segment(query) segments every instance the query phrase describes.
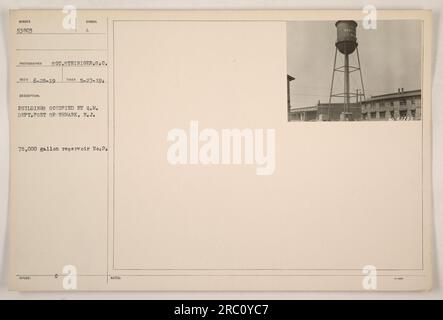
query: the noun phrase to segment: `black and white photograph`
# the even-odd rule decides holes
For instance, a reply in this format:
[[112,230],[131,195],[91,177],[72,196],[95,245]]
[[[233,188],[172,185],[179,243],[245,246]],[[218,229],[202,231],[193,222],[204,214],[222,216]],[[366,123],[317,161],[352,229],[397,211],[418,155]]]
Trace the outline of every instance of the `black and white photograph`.
[[339,20],[337,21],[299,21],[287,23],[287,63],[288,121],[400,121],[421,120],[421,99],[422,23],[417,20],[381,20],[372,25],[363,21]]

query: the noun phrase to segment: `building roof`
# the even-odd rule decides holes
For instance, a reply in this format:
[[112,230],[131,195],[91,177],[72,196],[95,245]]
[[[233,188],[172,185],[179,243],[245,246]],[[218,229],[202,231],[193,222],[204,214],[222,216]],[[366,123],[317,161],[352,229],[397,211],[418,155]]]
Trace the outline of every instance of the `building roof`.
[[410,97],[417,96],[421,96],[421,90],[413,90],[409,91],[404,91],[386,94],[379,95],[373,96],[363,101],[364,102],[370,102],[388,99],[397,99]]
[[289,111],[292,112],[310,111],[316,111],[318,110],[318,106],[309,106],[307,107],[293,108]]
[[[291,109],[290,112],[296,112],[313,111],[317,111],[319,107],[329,107],[330,104],[333,108],[334,106],[343,107],[344,105],[344,103],[330,103],[332,104],[326,103],[319,103],[315,106],[310,106],[294,108]],[[350,103],[349,106],[352,107],[356,106],[360,106],[360,103]]]
[[[344,106],[344,103],[330,103],[332,104],[326,103],[320,103],[319,102],[318,107],[329,107],[329,105],[334,106]],[[359,103],[351,102],[347,105],[351,107],[357,106],[360,106],[361,104]]]

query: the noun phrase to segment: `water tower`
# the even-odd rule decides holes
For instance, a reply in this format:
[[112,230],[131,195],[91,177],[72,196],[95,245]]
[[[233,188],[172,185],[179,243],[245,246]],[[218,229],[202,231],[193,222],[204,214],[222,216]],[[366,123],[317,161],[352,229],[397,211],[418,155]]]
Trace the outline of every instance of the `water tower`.
[[[337,31],[337,40],[335,44],[336,49],[335,52],[334,63],[329,101],[329,109],[328,116],[330,121],[331,119],[332,98],[343,98],[343,107],[340,116],[340,120],[346,121],[347,120],[354,120],[350,109],[351,103],[351,97],[355,98],[355,102],[358,103],[360,97],[365,98],[365,94],[359,56],[357,38],[356,34],[357,22],[350,20],[340,20],[335,23]],[[336,72],[342,72],[344,76],[344,81],[343,92],[333,93],[334,81]],[[350,74],[354,72],[359,72],[360,78],[361,88],[356,88],[354,93],[354,89],[350,87]],[[349,57],[355,52],[356,54],[358,66],[351,66],[349,63]],[[337,53],[340,52],[344,57],[344,61],[342,66],[337,67]],[[358,92],[361,89],[361,93]]]

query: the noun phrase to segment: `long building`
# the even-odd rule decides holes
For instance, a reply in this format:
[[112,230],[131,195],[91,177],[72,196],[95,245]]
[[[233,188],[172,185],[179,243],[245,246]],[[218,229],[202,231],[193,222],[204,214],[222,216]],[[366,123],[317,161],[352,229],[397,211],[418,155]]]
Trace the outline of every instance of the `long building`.
[[[341,115],[344,109],[344,103],[321,103],[320,100],[316,106],[306,107],[291,109],[289,115],[290,121],[326,121],[330,120],[333,121],[337,121],[341,120]],[[348,105],[348,111],[352,120],[361,120],[361,103],[352,103]]]
[[[355,102],[348,105],[348,110],[349,116],[347,120],[359,121],[364,120],[368,121],[387,120],[421,120],[421,90],[405,91],[402,89],[398,89],[398,92],[374,96],[360,102]],[[321,103],[319,100],[318,105],[299,108],[289,108],[288,117],[289,121],[337,121],[342,120],[341,115],[344,110],[344,103]]]
[[362,102],[362,120],[421,120],[421,90],[405,91],[401,88],[395,93],[374,96]]

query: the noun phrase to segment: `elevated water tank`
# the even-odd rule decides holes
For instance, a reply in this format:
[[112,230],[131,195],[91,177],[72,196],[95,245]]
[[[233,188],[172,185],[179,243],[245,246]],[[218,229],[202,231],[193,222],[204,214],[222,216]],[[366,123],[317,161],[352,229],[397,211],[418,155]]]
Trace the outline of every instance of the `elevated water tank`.
[[335,45],[340,52],[345,55],[353,53],[358,45],[357,41],[356,32],[357,22],[350,20],[338,20],[335,25],[337,29],[337,40]]

